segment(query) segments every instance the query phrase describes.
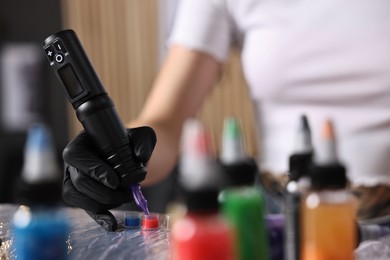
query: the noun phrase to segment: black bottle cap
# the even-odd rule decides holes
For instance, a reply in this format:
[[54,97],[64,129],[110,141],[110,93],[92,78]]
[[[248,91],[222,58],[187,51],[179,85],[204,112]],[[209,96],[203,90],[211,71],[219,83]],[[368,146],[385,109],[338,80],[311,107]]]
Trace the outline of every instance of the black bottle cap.
[[327,189],[342,189],[346,188],[347,184],[346,168],[342,165],[338,163],[334,164],[326,165],[318,165],[312,164],[310,172],[311,172],[311,182],[312,188],[316,190]]
[[256,177],[258,173],[258,168],[256,162],[252,158],[248,158],[248,159],[243,161],[227,165],[222,163],[221,162],[223,174],[227,177],[227,185],[235,187],[242,186],[250,186],[254,185]]
[[25,181],[21,179],[16,183],[15,192],[15,202],[20,204],[29,206],[40,205],[47,205],[47,206],[60,204],[61,200],[61,183],[59,180],[58,182],[54,181],[37,183],[33,184],[25,182]]
[[185,204],[189,212],[211,212],[216,211],[218,210],[220,205],[218,201],[219,191],[217,190],[212,189],[198,190],[195,191],[182,188],[181,193]]
[[289,157],[289,179],[293,181],[298,181],[301,177],[310,175],[309,174],[309,166],[311,162],[312,157],[312,153],[304,153],[300,154],[294,154]]

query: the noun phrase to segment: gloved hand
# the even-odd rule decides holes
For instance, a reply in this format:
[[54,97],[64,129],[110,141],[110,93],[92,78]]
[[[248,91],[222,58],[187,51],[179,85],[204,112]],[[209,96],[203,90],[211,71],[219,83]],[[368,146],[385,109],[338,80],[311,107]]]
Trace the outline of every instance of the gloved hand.
[[[132,201],[132,193],[127,189],[118,188],[120,182],[120,178],[116,172],[103,160],[99,156],[91,141],[85,132],[82,132],[71,141],[66,147],[63,152],[63,158],[65,163],[62,196],[65,202],[71,206],[82,208],[99,224],[109,231],[113,231],[117,229],[117,222],[114,216],[108,210],[115,208],[124,203]],[[145,165],[148,161],[154,149],[156,141],[156,136],[154,130],[149,127],[140,127],[127,130],[135,158]]]

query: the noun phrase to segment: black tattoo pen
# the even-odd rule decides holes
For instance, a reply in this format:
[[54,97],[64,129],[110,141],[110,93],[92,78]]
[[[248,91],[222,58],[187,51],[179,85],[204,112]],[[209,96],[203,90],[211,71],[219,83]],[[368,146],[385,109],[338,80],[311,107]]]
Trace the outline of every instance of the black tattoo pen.
[[131,188],[135,203],[143,210],[145,214],[149,214],[147,202],[142,193],[139,183],[145,179],[147,171],[143,164],[136,159],[130,146],[130,141],[126,129],[117,112],[113,102],[107,93],[92,66],[76,34],[73,30],[64,30],[50,36],[43,42],[43,48],[50,63],[57,77],[65,88],[67,97],[75,110],[78,119],[99,150],[100,155],[109,163],[120,177],[121,181],[120,187],[126,189]]

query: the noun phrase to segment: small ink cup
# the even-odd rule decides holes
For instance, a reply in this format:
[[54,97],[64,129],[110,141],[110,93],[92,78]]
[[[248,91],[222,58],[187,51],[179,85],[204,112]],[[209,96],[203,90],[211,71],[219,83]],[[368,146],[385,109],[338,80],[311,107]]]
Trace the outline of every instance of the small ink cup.
[[172,222],[172,216],[167,214],[166,216],[165,214],[164,220],[161,220],[160,223],[160,227],[166,230],[171,230]]
[[138,212],[126,212],[125,215],[124,224],[125,228],[131,229],[135,229],[140,228],[141,224],[141,218],[142,214]]
[[155,213],[154,213],[147,215],[143,215],[141,221],[141,226],[143,230],[155,230],[160,228],[160,218],[159,214]]

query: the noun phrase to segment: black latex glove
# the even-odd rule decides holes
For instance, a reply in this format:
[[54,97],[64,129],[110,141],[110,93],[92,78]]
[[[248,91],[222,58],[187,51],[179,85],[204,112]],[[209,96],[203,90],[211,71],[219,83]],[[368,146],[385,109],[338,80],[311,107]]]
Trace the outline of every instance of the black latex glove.
[[[95,147],[85,132],[82,132],[71,141],[66,147],[63,152],[63,158],[65,163],[62,196],[65,202],[71,206],[82,208],[99,224],[109,231],[113,231],[117,229],[117,222],[115,218],[108,210],[118,207],[122,204],[132,201],[132,195],[129,189],[122,189],[118,188],[120,181],[118,174],[104,161],[100,158]],[[140,127],[127,130],[133,150],[135,158],[145,165],[150,158],[155,146],[156,140],[156,136],[154,130],[149,127]]]

